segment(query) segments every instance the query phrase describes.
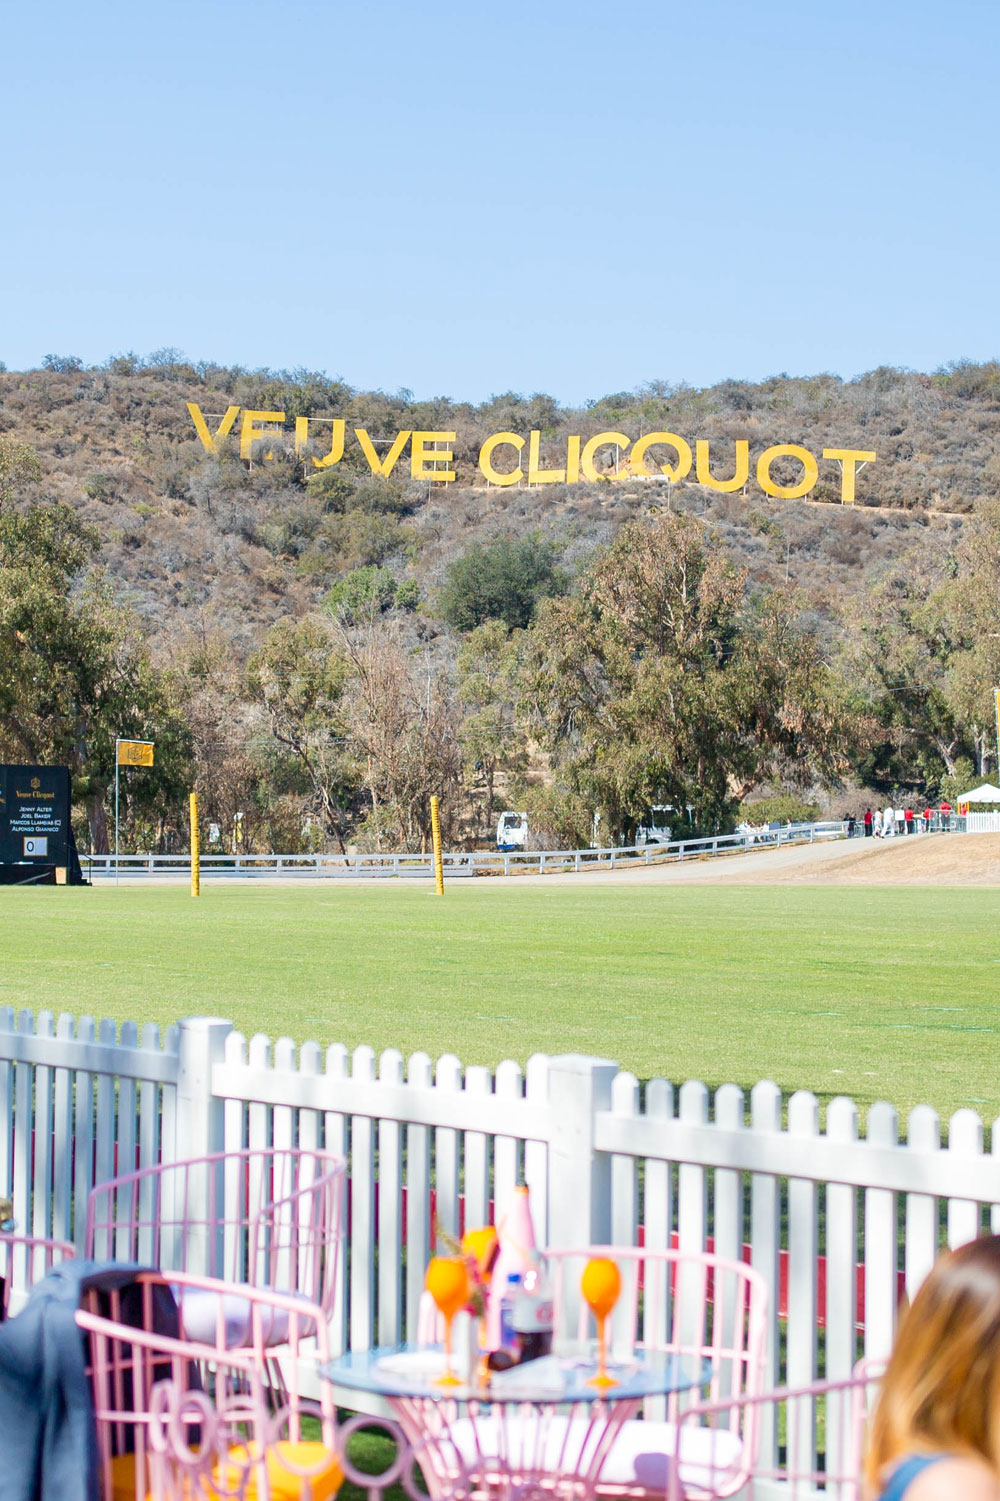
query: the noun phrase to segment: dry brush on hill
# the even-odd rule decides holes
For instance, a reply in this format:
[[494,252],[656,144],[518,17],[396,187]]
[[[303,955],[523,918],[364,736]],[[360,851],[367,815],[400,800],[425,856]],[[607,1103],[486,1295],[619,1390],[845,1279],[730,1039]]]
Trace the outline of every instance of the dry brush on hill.
[[[703,391],[659,382],[572,410],[545,396],[501,395],[479,405],[355,390],[326,376],[197,366],[168,350],[144,362],[127,355],[86,370],[74,359],[50,357],[41,371],[0,372],[0,508],[62,502],[98,537],[101,586],[140,631],[191,736],[190,774],[204,788],[206,815],[229,841],[239,821],[243,839],[261,845],[420,842],[432,780],[449,795],[453,839],[485,838],[499,797],[529,797],[540,825],[563,833],[571,804],[582,827],[606,797],[605,826],[627,835],[646,802],[666,797],[651,772],[624,795],[581,777],[578,747],[549,748],[523,708],[528,698],[497,637],[484,653],[459,649],[480,616],[448,610],[449,582],[517,542],[524,556],[503,564],[524,594],[524,618],[506,620],[503,634],[553,612],[545,595],[582,597],[601,555],[630,524],[659,533],[686,515],[741,576],[747,601],[780,600],[849,699],[855,742],[839,773],[828,755],[794,764],[796,789],[812,796],[843,779],[930,790],[990,755],[981,700],[994,665],[976,631],[986,603],[967,587],[962,602],[941,603],[940,590],[988,565],[971,560],[970,517],[988,517],[1000,487],[998,367],[959,365],[931,376],[883,369],[848,382],[829,376],[723,383]],[[774,443],[878,452],[858,478],[856,505],[842,506],[836,469],[828,461],[807,501],[768,497],[751,483],[728,493],[687,480],[625,478],[606,447],[597,481],[486,487],[476,460],[490,433],[537,434],[537,464],[560,470],[573,434],[619,433],[630,441],[660,430],[709,443],[713,475],[729,474],[739,444],[755,455]],[[387,478],[372,474],[400,432],[446,432],[464,484],[411,479],[402,461]],[[187,410],[191,402],[215,430],[229,411],[284,414],[242,459],[237,426],[208,453]],[[338,464],[316,467],[322,445],[296,450],[297,419],[365,431],[371,449],[350,442]],[[131,791],[128,835],[135,844],[183,840],[181,825]],[[707,818],[731,819],[748,778],[723,765]],[[751,780],[751,796],[791,788],[788,755]],[[506,701],[481,698],[485,679],[505,685]],[[528,582],[531,549],[550,584]],[[383,725],[371,707],[392,700]],[[22,754],[8,731],[2,753]]]

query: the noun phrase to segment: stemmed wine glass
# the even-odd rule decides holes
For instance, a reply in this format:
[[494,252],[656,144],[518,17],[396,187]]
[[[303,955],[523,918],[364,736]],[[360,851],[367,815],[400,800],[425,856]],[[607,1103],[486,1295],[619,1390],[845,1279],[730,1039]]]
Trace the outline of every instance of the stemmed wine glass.
[[621,1276],[617,1264],[609,1258],[593,1258],[588,1261],[583,1273],[580,1291],[598,1322],[599,1356],[598,1373],[587,1383],[600,1387],[609,1387],[617,1384],[616,1379],[608,1375],[606,1367],[606,1321],[616,1304],[621,1292]]
[[445,1372],[436,1382],[442,1385],[460,1385],[461,1381],[454,1374],[451,1366],[452,1344],[452,1323],[455,1315],[467,1303],[470,1293],[470,1283],[467,1265],[463,1257],[434,1257],[429,1261],[425,1281],[425,1286],[445,1321]]

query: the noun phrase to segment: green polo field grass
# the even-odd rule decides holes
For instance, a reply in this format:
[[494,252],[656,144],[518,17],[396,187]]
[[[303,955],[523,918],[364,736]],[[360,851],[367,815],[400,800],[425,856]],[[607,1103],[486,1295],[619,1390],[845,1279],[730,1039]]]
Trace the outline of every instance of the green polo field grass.
[[1000,1113],[1000,891],[966,888],[588,886],[584,877],[578,886],[457,881],[438,899],[425,883],[334,883],[289,887],[212,887],[194,901],[184,887],[0,890],[0,1005],[166,1024],[191,1013],[228,1017],[242,1032],[430,1053],[454,1052],[466,1064],[526,1059],[533,1052],[581,1051],[612,1058],[641,1077],[702,1078],[708,1085],[773,1078],[786,1091],[807,1087],[824,1099],[847,1093],[864,1106],[881,1097],[902,1109],[929,1102],[944,1115],[969,1105],[990,1121]]

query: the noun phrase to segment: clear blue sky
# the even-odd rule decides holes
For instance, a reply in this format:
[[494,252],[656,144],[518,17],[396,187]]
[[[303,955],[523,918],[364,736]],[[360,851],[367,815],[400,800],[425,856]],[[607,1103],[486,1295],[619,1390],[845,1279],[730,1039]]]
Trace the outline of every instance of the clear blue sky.
[[96,362],[117,351],[176,346],[197,360],[324,369],[356,385],[478,400],[510,388],[576,401],[658,378],[704,384],[720,378],[830,370],[848,376],[882,363],[919,367],[998,354],[1000,7],[992,0],[687,0],[612,4],[561,0],[343,4],[333,0],[130,0],[126,3],[0,0],[2,232],[0,236],[0,358],[12,369],[36,364],[50,351]]

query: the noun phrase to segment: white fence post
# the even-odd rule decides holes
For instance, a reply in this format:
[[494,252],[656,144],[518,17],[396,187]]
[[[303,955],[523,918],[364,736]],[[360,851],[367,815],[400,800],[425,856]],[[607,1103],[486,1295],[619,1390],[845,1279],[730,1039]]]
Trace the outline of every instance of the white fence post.
[[[911,1193],[906,1196],[905,1259],[906,1292],[911,1301],[926,1276],[931,1270],[939,1248],[938,1202],[934,1196]],[[916,1106],[909,1116],[907,1126],[907,1147],[912,1151],[932,1154],[940,1151],[940,1122],[936,1111],[930,1106]]]
[[[788,1248],[787,1379],[789,1386],[807,1386],[816,1379],[817,1340],[817,1269],[818,1247],[817,1189],[815,1181],[790,1177],[788,1181]],[[800,1473],[812,1468],[815,1449],[815,1403],[803,1398],[794,1404],[794,1423],[789,1416],[788,1444],[790,1451],[790,1462]],[[819,1104],[814,1094],[803,1090],[792,1095],[788,1105],[788,1133],[806,1139],[819,1136]]]
[[[982,1159],[983,1147],[983,1129],[980,1117],[970,1109],[960,1109],[950,1118],[948,1134],[948,1152],[954,1156],[964,1156],[975,1161]],[[949,1198],[947,1212],[947,1237],[949,1247],[954,1248],[977,1238],[980,1232],[980,1206],[978,1202]]]
[[[172,1141],[165,1138],[161,1145],[161,1159],[163,1163],[178,1162],[223,1151],[225,1143],[225,1105],[212,1093],[212,1072],[214,1065],[225,1061],[226,1040],[233,1028],[232,1022],[216,1018],[193,1017],[179,1022],[175,1125]],[[189,1246],[187,1260],[183,1263],[190,1271],[207,1272],[222,1249]],[[193,1177],[187,1181],[191,1202],[209,1204],[210,1192],[207,1167],[200,1170],[205,1180],[199,1188]],[[168,1220],[173,1206],[164,1204],[161,1211]],[[165,1197],[169,1198],[172,1175],[168,1175]]]
[[[549,1066],[549,1104],[551,1112],[548,1170],[548,1244],[554,1248],[570,1248],[611,1242],[611,1156],[596,1151],[594,1143],[595,1113],[611,1109],[613,1082],[620,1070],[616,1062],[577,1053],[552,1057]],[[566,1331],[577,1328],[580,1295],[576,1278],[570,1278],[563,1290]]]
[[[887,1359],[891,1348],[895,1326],[897,1294],[897,1248],[896,1193],[873,1185],[865,1190],[865,1236],[864,1259],[865,1315],[865,1356],[874,1359]],[[867,1140],[877,1147],[896,1148],[898,1141],[898,1119],[896,1109],[886,1102],[876,1102],[868,1109]]]
[[610,1156],[594,1149],[594,1117],[597,1112],[611,1109],[612,1085],[619,1066],[610,1060],[576,1054],[553,1056],[549,1068],[549,1098],[552,1120],[549,1154],[549,1242],[555,1249],[609,1242],[611,1225],[610,1200]]
[[212,1095],[212,1067],[224,1061],[226,1040],[233,1029],[232,1022],[217,1018],[194,1017],[181,1020],[179,1026],[175,1142],[164,1141],[161,1148],[163,1161],[176,1161],[224,1150],[224,1104]]
[[[779,1182],[775,1174],[753,1173],[751,1177],[751,1264],[764,1279],[768,1292],[768,1319],[765,1352],[764,1387],[772,1388],[780,1383],[778,1328],[780,1234],[781,1223]],[[772,1081],[761,1081],[751,1090],[751,1120],[753,1132],[777,1135],[781,1132],[781,1091]],[[777,1435],[773,1411],[765,1407],[761,1422],[761,1449],[765,1464],[773,1466],[777,1457]]]

